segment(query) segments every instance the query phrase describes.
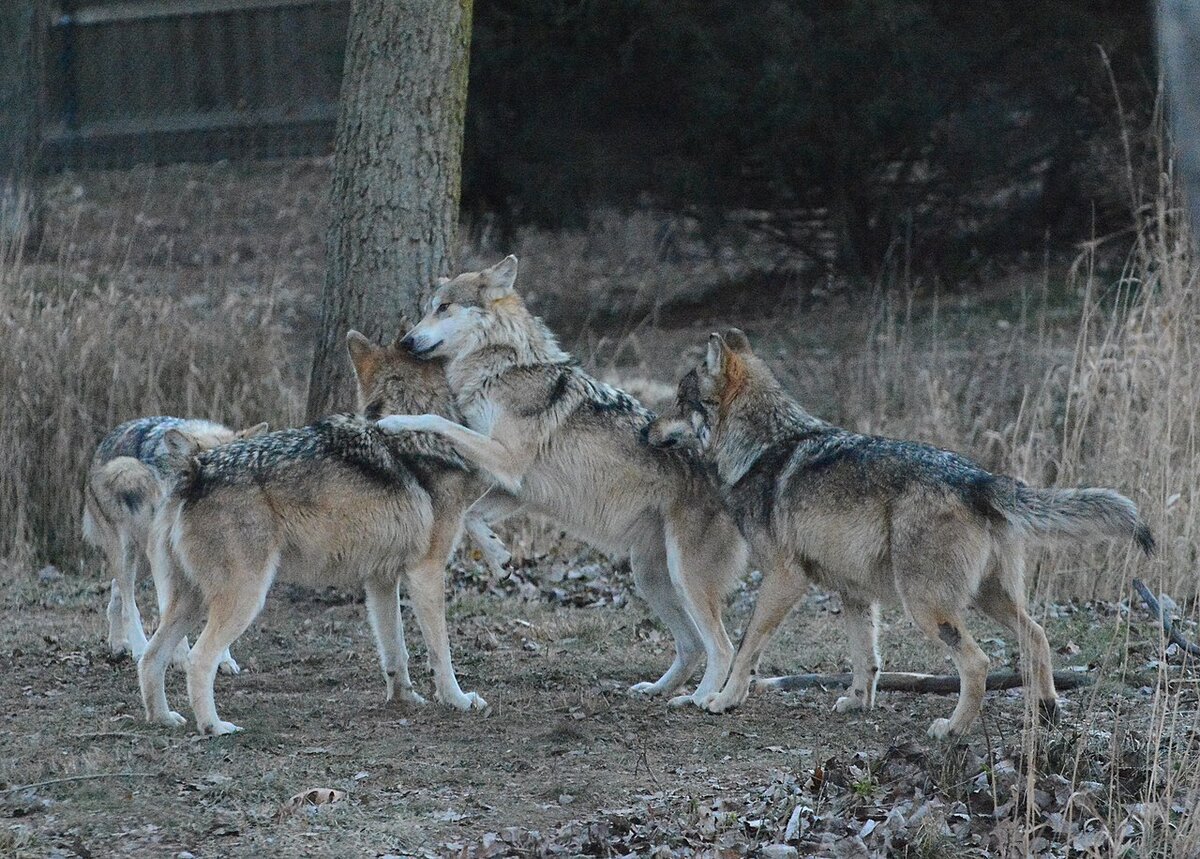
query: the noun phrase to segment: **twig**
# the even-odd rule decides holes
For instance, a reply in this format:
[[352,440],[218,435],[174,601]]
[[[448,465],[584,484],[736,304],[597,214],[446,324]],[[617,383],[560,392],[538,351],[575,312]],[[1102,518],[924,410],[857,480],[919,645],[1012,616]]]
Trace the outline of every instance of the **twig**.
[[1159,621],[1168,640],[1190,655],[1200,656],[1200,646],[1189,641],[1174,625],[1174,621],[1171,617],[1169,611],[1164,610],[1161,605],[1142,580],[1135,578],[1131,581],[1133,587],[1141,597],[1147,609],[1154,619]]
[[96,773],[56,778],[40,782],[12,787],[0,790],[0,794],[20,792],[61,783],[89,780],[115,778],[150,778],[157,777],[161,773],[127,772],[117,772],[115,773]]
[[[960,678],[956,675],[937,675],[903,672],[882,672],[878,678],[877,689],[881,691],[893,691],[940,694],[951,694],[960,691]],[[837,673],[833,674],[802,674],[756,679],[755,689],[771,689],[785,691],[825,687],[848,688],[852,685],[852,673]],[[999,690],[1017,688],[1023,685],[1023,679],[1020,673],[1011,671],[1000,671],[987,674],[986,689]],[[1060,671],[1053,674],[1055,688],[1062,690],[1091,685],[1095,680],[1086,673],[1071,671]]]

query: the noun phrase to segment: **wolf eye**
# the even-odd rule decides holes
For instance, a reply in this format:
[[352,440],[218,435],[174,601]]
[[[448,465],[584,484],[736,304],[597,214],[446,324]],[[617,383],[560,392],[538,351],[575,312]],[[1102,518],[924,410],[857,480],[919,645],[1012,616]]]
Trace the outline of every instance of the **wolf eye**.
[[435,313],[442,314],[446,312],[451,307],[450,303],[442,303],[437,306]]

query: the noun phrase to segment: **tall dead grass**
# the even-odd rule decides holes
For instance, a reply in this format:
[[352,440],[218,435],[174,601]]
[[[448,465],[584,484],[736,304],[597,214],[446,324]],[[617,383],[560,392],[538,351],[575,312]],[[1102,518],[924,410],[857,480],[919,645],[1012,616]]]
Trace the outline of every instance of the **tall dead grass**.
[[97,442],[117,423],[136,416],[159,414],[212,417],[236,426],[266,420],[287,426],[301,415],[304,365],[287,346],[271,305],[231,296],[215,313],[200,313],[178,297],[147,295],[118,287],[80,283],[69,263],[29,266],[10,253],[0,267],[0,419],[0,559],[74,567],[83,557],[79,526],[84,476]]

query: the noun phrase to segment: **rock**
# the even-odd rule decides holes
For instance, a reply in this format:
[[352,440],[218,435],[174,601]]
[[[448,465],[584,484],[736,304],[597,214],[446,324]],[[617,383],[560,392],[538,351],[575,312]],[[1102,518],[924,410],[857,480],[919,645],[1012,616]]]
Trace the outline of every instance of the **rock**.
[[760,854],[766,859],[791,859],[798,856],[798,849],[793,846],[785,844],[772,844],[761,847]]

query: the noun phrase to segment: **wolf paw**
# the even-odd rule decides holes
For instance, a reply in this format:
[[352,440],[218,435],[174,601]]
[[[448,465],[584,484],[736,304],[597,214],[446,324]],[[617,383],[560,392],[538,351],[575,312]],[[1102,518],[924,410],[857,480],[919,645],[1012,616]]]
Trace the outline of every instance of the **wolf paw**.
[[1057,699],[1052,698],[1038,700],[1038,723],[1044,727],[1050,727],[1059,723],[1060,711]]
[[225,655],[218,667],[220,673],[228,675],[236,675],[240,673],[240,666],[227,650]]
[[745,699],[744,695],[739,696],[719,694],[707,701],[705,708],[709,712],[715,714],[721,714],[730,712],[738,707]]
[[836,701],[834,707],[835,713],[844,714],[864,709],[862,705],[862,699],[854,694],[839,697]]
[[680,708],[695,704],[701,707],[694,694],[684,694],[670,698],[667,703],[670,708]]
[[240,732],[244,729],[233,723],[221,720],[219,720],[211,725],[204,726],[201,732],[203,735],[213,737],[226,735]]
[[504,578],[512,569],[511,565],[512,557],[511,553],[502,548],[498,550],[493,547],[484,553],[484,561],[490,573],[497,578]]
[[421,430],[427,428],[422,420],[423,416],[405,415],[390,415],[376,421],[376,425],[385,432],[396,433],[411,430]]
[[934,719],[928,730],[928,735],[935,739],[941,740],[953,737],[960,733],[953,728],[951,720],[946,718]]
[[425,705],[428,703],[425,698],[410,687],[411,688],[399,690],[398,699],[403,702],[419,706]]
[[644,681],[632,685],[626,690],[629,696],[642,698],[653,697],[661,694],[662,690],[657,682]]
[[439,695],[438,699],[445,705],[464,712],[474,710],[480,711],[487,708],[488,704],[484,698],[475,692],[466,692],[453,697]]
[[170,728],[177,728],[186,724],[186,718],[176,711],[167,711],[166,713],[156,716],[150,716],[148,719],[149,722],[158,724]]

